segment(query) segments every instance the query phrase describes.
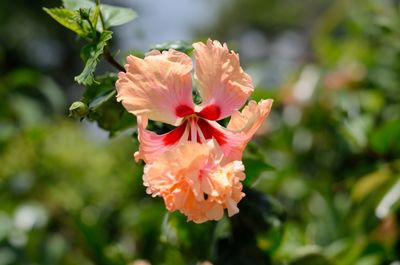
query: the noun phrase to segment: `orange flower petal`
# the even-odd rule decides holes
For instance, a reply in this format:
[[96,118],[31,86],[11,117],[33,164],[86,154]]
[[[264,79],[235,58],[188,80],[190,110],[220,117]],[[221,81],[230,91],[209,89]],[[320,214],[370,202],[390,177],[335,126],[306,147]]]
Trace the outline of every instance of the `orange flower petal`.
[[226,44],[222,45],[217,41],[212,41],[209,39],[206,44],[199,42],[193,44],[196,62],[195,73],[195,78],[199,85],[199,91],[203,101],[201,105],[198,109],[199,115],[209,120],[217,120],[222,119],[230,115],[234,111],[239,109],[245,102],[253,90],[253,84],[250,76],[244,72],[240,65],[238,54],[231,51],[230,53]]
[[241,112],[237,111],[232,115],[229,123],[228,124],[227,129],[231,131],[235,135],[234,139],[240,138],[241,140],[237,140],[236,142],[228,141],[234,143],[229,146],[230,158],[233,159],[241,159],[242,154],[247,144],[251,139],[255,133],[263,123],[268,116],[270,112],[272,106],[273,100],[269,99],[267,100],[261,100],[258,104],[252,100],[248,104]]
[[210,220],[218,220],[222,218],[224,209],[227,209],[230,216],[238,212],[237,204],[243,197],[242,186],[241,182],[245,177],[244,172],[244,167],[241,161],[235,161],[225,164],[220,164],[223,154],[215,142],[209,140],[208,144],[203,144],[188,142],[181,144],[159,156],[159,158],[152,163],[146,165],[143,180],[149,194],[163,197],[166,207],[170,211],[178,210],[187,216],[189,220],[200,223]]
[[253,100],[250,101],[247,106],[245,106],[241,112],[237,111],[233,113],[229,122],[226,128],[234,132],[238,132],[245,133],[249,139],[252,136],[262,124],[268,115],[269,115],[273,102],[272,98],[267,100],[261,100],[258,104]]
[[193,112],[194,107],[192,97],[192,80],[191,76],[192,64],[192,59],[185,54],[174,50],[165,51],[162,53],[154,50],[147,54],[144,60],[134,56],[128,56],[127,61],[129,62],[125,65],[126,73],[120,71],[118,81],[116,82],[117,96],[117,100],[122,102],[125,108],[132,114],[144,116],[152,120],[159,121],[177,126],[181,123],[182,117],[188,113]]
[[241,160],[243,152],[247,144],[251,139],[254,134],[262,124],[270,112],[272,106],[273,100],[270,99],[266,100],[261,100],[258,104],[253,100],[240,112],[238,111],[234,112],[226,129],[216,122],[198,122],[199,126],[205,133],[206,138],[209,139],[209,134],[217,141],[224,154],[224,161],[228,161]]
[[148,121],[147,117],[137,116],[138,131],[139,149],[134,156],[136,161],[143,159],[147,163],[151,162],[158,158],[158,156],[175,146],[183,139],[187,139],[187,123],[185,122],[175,129],[165,134],[159,135],[146,129]]

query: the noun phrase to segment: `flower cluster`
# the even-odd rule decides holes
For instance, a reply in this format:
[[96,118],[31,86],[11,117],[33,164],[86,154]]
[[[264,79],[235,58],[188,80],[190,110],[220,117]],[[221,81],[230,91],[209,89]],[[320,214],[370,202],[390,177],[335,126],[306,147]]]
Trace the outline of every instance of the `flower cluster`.
[[[238,213],[237,203],[244,197],[241,181],[245,178],[243,165],[241,159],[244,148],[269,114],[272,104],[272,100],[251,101],[239,112],[254,89],[251,78],[240,66],[238,54],[228,50],[226,44],[222,45],[217,41],[208,40],[207,44],[201,43],[193,43],[195,62],[194,77],[202,102],[198,106],[193,102],[192,93],[192,59],[184,53],[172,49],[162,52],[154,50],[145,55],[144,59],[133,56],[127,57],[126,72],[121,72],[116,84],[117,98],[129,112],[137,116],[139,145],[139,149],[135,154],[135,160],[144,160],[146,164],[144,171],[143,180],[149,194],[162,197],[169,212],[179,210],[194,222],[199,223],[209,220],[220,220],[226,208],[229,216]],[[149,120],[163,122],[177,127],[170,132],[160,135],[146,129]],[[230,120],[226,128],[216,122],[230,116]]]

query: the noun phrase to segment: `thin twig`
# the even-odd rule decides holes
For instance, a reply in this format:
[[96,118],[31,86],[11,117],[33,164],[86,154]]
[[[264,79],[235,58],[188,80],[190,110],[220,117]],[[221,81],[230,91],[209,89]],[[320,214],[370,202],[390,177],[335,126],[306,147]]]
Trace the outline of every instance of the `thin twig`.
[[96,0],[96,5],[99,9],[99,14],[103,30],[103,32],[106,28],[104,18],[101,11],[100,4],[100,0]]
[[103,52],[104,57],[108,63],[109,63],[120,71],[126,72],[125,68],[115,60],[113,56],[111,54],[109,50],[108,46],[107,44],[104,48],[104,54]]
[[[109,63],[120,71],[126,72],[124,67],[115,60],[115,59],[110,52],[108,45],[109,47],[108,43],[104,48],[103,55],[107,62]],[[103,31],[106,30],[106,27],[103,15],[101,11],[100,4],[100,0],[96,0],[96,5],[99,9],[99,14],[102,27]]]

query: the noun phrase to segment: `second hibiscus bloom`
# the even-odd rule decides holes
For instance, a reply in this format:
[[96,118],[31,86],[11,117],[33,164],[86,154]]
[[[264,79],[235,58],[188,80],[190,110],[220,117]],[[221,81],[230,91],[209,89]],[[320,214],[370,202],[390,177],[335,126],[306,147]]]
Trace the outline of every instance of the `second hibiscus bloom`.
[[[196,64],[193,76],[202,100],[201,105],[195,105],[192,96],[192,73],[193,67],[191,58],[182,52],[172,50],[161,52],[153,50],[143,59],[129,55],[125,73],[121,72],[116,84],[117,98],[129,112],[137,116],[138,125],[139,151],[135,153],[135,160],[143,159],[146,163],[144,178],[144,184],[148,187],[147,191],[155,196],[162,196],[169,211],[179,210],[192,220],[198,223],[208,220],[219,220],[223,214],[223,209],[227,209],[230,216],[238,212],[236,205],[244,195],[241,191],[242,187],[239,181],[244,179],[243,166],[240,160],[245,146],[269,114],[272,104],[272,100],[251,101],[239,112],[253,90],[252,78],[241,69],[238,55],[228,50],[226,44],[222,45],[217,41],[210,40],[206,43],[193,43]],[[166,134],[159,135],[146,129],[148,120],[160,121],[177,127]],[[217,121],[232,116],[226,128],[220,125]]]

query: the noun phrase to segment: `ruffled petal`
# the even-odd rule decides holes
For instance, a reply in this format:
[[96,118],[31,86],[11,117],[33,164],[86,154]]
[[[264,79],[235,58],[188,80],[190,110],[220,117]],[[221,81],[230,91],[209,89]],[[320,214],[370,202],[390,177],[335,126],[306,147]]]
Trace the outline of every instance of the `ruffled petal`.
[[199,91],[203,101],[198,110],[199,116],[203,117],[209,120],[219,120],[231,115],[232,112],[239,109],[245,102],[253,90],[252,78],[240,68],[239,55],[233,52],[229,52],[228,48],[226,44],[222,45],[217,41],[212,41],[209,39],[206,44],[199,42],[193,44],[196,62],[195,73],[195,77],[199,86]]
[[139,149],[134,155],[136,161],[143,159],[146,163],[150,163],[157,159],[161,154],[175,146],[183,139],[187,139],[188,132],[187,127],[187,123],[185,122],[175,129],[167,133],[160,135],[146,129],[149,120],[145,117],[137,116],[138,131]]
[[118,81],[116,82],[117,96],[117,100],[122,102],[123,105],[131,114],[144,116],[152,120],[159,121],[177,126],[181,123],[182,117],[192,113],[194,109],[192,97],[192,80],[191,76],[192,64],[191,58],[185,54],[174,50],[165,51],[161,53],[155,50],[147,54],[144,59],[139,58],[131,55],[127,59],[128,63],[125,65],[126,73],[120,71]]
[[269,99],[267,100],[262,100],[257,104],[254,100],[250,101],[248,105],[241,112],[237,111],[231,116],[231,119],[226,129],[221,126],[218,126],[218,124],[213,124],[216,128],[224,134],[227,140],[225,144],[221,146],[227,158],[231,160],[241,160],[242,155],[245,148],[247,144],[251,139],[255,133],[263,123],[268,116],[270,112],[272,106],[273,100]]
[[[144,171],[143,180],[149,194],[163,197],[167,210],[172,211],[178,210],[187,216],[189,220],[200,223],[210,220],[218,220],[222,218],[224,209],[227,209],[230,216],[238,212],[237,204],[244,196],[241,182],[244,178],[244,167],[241,161],[234,161],[227,164],[221,164],[221,153],[217,144],[210,140],[207,144],[202,144],[190,142],[183,143],[164,153],[156,160],[152,163],[147,164]],[[208,182],[203,180],[208,178]]]
[[220,220],[223,216],[224,212],[224,208],[219,204],[209,204],[208,208],[206,212],[206,220]]
[[255,133],[263,123],[270,112],[272,106],[273,100],[270,99],[266,100],[261,100],[258,104],[253,100],[240,112],[238,111],[234,112],[226,129],[216,122],[212,121],[199,120],[198,125],[206,139],[214,138],[221,148],[224,154],[224,161],[228,161],[241,160],[244,149]]
[[187,143],[179,145],[179,147],[169,150],[158,157],[159,158],[151,163],[149,163],[145,166],[143,178],[144,184],[148,189],[148,193],[159,196],[164,196],[171,193],[171,188],[175,193],[178,191],[187,189],[181,185],[187,184],[187,181],[182,181],[188,174],[193,173],[197,174],[207,160],[209,153],[207,146],[198,144]]
[[266,100],[261,100],[258,104],[253,100],[250,101],[247,106],[245,106],[241,112],[237,111],[233,113],[229,122],[227,126],[227,129],[233,132],[241,133],[245,134],[247,139],[249,140],[262,124],[266,118],[269,114],[273,103],[273,99],[268,99]]

